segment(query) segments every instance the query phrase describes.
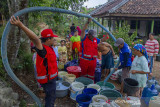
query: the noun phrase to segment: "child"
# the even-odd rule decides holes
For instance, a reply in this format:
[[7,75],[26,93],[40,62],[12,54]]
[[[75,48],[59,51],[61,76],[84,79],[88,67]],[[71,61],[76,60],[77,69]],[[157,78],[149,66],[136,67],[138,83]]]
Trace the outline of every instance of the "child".
[[134,53],[136,56],[132,63],[131,69],[130,72],[130,74],[131,72],[130,77],[138,81],[139,85],[140,88],[136,94],[137,97],[141,97],[143,89],[146,85],[147,79],[146,73],[147,74],[149,74],[150,73],[148,65],[148,57],[147,52],[144,46],[140,44],[136,44],[134,47]]
[[53,44],[53,46],[52,47],[56,55],[57,61],[57,67],[58,65],[59,56],[58,51],[57,42],[55,38]]
[[72,36],[70,40],[71,42],[71,49],[73,57],[74,60],[75,58],[78,59],[80,48],[81,38],[78,34],[78,30],[75,30],[74,32],[74,36]]
[[[102,77],[103,75],[102,79],[102,81],[105,75],[105,77],[106,78],[110,72],[110,68],[113,68],[114,67],[114,63],[113,56],[115,56],[114,50],[113,49],[111,45],[105,42],[102,42],[98,44],[98,51],[101,52],[102,56],[102,66],[101,64],[102,72]],[[106,70],[106,74],[105,74],[105,70]]]
[[71,49],[70,45],[70,41],[69,38],[66,38],[66,44],[67,52],[68,60],[71,61],[71,53],[70,49]]
[[61,40],[60,44],[61,42],[61,46],[58,48],[59,60],[58,68],[60,69],[64,69],[64,65],[67,61],[67,49],[65,45],[66,41],[65,40]]

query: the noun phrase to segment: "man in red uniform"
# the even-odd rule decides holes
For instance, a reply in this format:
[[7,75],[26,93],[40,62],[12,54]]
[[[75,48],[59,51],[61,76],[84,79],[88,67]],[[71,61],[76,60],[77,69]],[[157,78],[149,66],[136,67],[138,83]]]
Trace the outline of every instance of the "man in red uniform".
[[41,32],[41,36],[42,44],[41,42],[37,35],[32,31],[25,26],[19,19],[19,17],[17,17],[17,19],[13,16],[10,21],[11,23],[12,24],[17,26],[21,28],[26,34],[33,43],[34,43],[36,48],[35,49],[37,52],[36,65],[37,73],[37,77],[36,77],[38,82],[40,83],[44,90],[46,95],[45,100],[45,107],[54,107],[54,102],[56,98],[55,94],[56,86],[56,78],[58,74],[57,64],[55,52],[53,50],[51,46],[52,46],[54,41],[54,37],[59,37],[56,35],[54,35],[51,29],[46,29]]
[[98,49],[97,44],[99,44],[102,40],[102,42],[107,40],[107,36],[103,37],[101,40],[97,38],[96,37],[96,32],[93,30],[89,30],[87,35],[86,33],[85,35],[85,30],[86,30],[88,25],[91,21],[91,19],[88,19],[87,23],[84,26],[81,33],[81,47],[79,55],[80,55],[80,64],[79,64],[81,68],[81,76],[84,76],[92,79],[93,81],[94,79],[96,64],[96,59],[98,55]]

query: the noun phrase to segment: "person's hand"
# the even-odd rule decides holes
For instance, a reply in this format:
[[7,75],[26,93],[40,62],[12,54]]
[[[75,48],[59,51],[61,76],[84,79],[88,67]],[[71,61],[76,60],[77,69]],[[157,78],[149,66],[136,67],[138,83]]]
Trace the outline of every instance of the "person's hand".
[[152,73],[148,73],[150,74],[148,75],[152,77],[153,76]]
[[17,26],[21,26],[22,24],[22,22],[20,21],[18,16],[17,15],[17,20],[13,15],[10,20],[10,23]]
[[132,74],[136,74],[138,72],[136,70],[132,70],[131,72]]
[[115,68],[115,71],[119,70],[117,69],[119,68]]

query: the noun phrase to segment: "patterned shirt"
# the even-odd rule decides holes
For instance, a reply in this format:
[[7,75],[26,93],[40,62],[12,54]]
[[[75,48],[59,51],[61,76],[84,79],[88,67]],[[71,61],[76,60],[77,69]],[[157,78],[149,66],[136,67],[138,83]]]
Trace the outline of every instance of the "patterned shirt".
[[146,44],[145,45],[146,51],[147,49],[148,56],[153,56],[154,54],[158,54],[159,50],[159,45],[158,41],[154,39],[155,40],[147,40]]

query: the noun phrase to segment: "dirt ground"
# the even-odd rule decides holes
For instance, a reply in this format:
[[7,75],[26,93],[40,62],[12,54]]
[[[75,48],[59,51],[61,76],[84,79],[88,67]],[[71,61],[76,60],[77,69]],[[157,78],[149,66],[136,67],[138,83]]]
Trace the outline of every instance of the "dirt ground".
[[[27,75],[17,75],[20,80],[28,87],[38,96],[39,94],[38,95],[38,90],[36,82],[34,75],[34,73],[32,72]],[[19,93],[19,97],[21,101],[22,99],[26,101],[27,102],[28,106],[29,107],[33,107],[28,105],[34,105],[33,104],[35,103],[33,99],[23,90],[14,82],[12,80],[11,85],[12,83],[12,87],[14,91]],[[69,93],[68,96],[67,96],[63,98],[57,98],[55,102],[55,107],[76,107],[76,101],[74,101],[71,99],[70,98]],[[154,65],[153,74],[153,75],[160,84],[160,62],[155,61]],[[118,81],[114,81],[110,80],[108,81],[112,83],[116,86],[116,89],[119,89],[120,87],[120,85]],[[40,98],[43,103],[44,105],[44,101],[43,98]]]

